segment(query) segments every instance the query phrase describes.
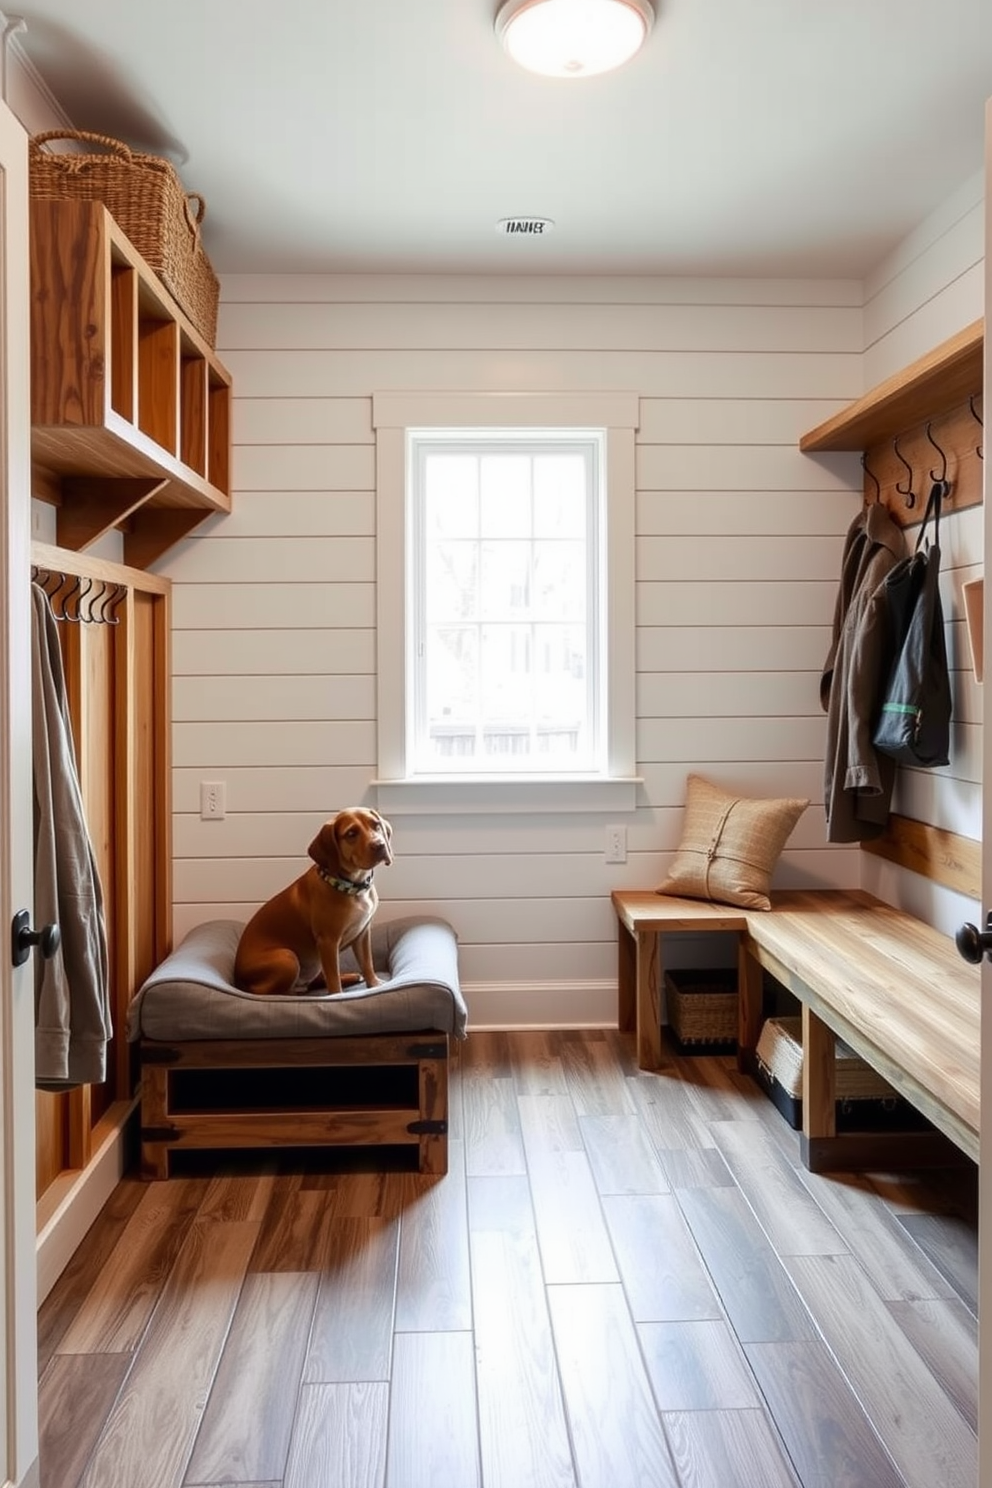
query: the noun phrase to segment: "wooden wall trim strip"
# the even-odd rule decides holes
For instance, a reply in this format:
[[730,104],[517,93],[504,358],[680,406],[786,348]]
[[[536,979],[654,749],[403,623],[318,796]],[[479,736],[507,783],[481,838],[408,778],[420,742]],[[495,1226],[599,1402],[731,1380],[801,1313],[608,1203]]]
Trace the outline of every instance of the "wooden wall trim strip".
[[34,541],[31,545],[31,563],[53,572],[62,572],[76,576],[125,585],[134,590],[152,594],[168,595],[171,591],[171,579],[108,560],[92,557],[57,546]]
[[864,850],[917,873],[971,898],[982,899],[981,843],[919,821],[893,814],[890,818],[888,829],[882,837],[860,844]]

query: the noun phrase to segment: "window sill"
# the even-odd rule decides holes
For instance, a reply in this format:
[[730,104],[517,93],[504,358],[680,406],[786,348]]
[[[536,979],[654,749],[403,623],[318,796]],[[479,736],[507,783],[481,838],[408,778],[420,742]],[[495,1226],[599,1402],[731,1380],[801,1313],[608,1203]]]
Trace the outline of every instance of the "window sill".
[[377,806],[386,816],[470,813],[519,813],[624,812],[636,809],[640,777],[546,777],[501,775],[497,776],[465,776],[421,777],[393,780],[373,779],[371,784],[376,793]]

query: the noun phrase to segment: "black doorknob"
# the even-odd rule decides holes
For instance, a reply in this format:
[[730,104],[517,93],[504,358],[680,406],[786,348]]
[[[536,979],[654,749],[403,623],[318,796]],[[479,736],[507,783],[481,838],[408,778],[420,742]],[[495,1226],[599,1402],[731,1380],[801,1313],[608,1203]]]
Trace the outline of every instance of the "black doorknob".
[[36,931],[31,929],[29,911],[21,910],[15,916],[12,923],[12,963],[15,967],[24,964],[35,946],[39,947],[44,958],[49,960],[60,947],[61,937],[60,927],[56,924],[49,924]]
[[980,964],[984,956],[992,954],[992,914],[988,914],[986,921],[986,929],[982,932],[972,923],[965,923],[956,932],[955,943],[960,954],[965,960],[973,964]]

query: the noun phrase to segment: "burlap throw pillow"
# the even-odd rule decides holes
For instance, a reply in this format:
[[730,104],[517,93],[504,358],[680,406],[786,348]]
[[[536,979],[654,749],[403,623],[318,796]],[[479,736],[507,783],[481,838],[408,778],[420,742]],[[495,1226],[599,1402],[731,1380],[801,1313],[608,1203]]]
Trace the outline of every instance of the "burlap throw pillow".
[[769,910],[770,879],[785,843],[809,803],[808,799],[752,799],[732,795],[696,774],[687,779],[687,797],[682,839],[665,881],[659,887],[657,893],[704,899],[746,908]]

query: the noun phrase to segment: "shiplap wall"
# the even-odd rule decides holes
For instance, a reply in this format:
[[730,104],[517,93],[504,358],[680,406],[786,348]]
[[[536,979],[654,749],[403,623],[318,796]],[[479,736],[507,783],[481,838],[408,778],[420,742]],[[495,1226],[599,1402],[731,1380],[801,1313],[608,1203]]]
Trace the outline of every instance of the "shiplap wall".
[[[606,1022],[615,1017],[615,932],[609,890],[658,883],[680,835],[686,771],[699,770],[729,787],[757,794],[804,794],[813,800],[780,864],[779,885],[857,884],[861,854],[824,842],[821,780],[824,724],[817,697],[845,530],[856,508],[860,473],[855,456],[802,457],[798,436],[863,390],[861,284],[807,282],[235,276],[224,279],[219,347],[235,381],[233,514],[207,522],[159,566],[174,578],[174,762],[176,934],[208,916],[243,917],[304,869],[310,836],[330,810],[365,800],[375,771],[375,580],[373,391],[408,389],[534,390],[633,389],[642,397],[637,459],[637,631],[639,808],[627,818],[629,861],[607,866],[602,814],[394,818],[396,862],[377,876],[384,915],[441,912],[459,931],[462,972],[475,1022]],[[224,780],[229,814],[223,822],[199,821],[199,782]]]
[[[865,387],[869,387],[891,375],[984,314],[984,178],[979,172],[927,219],[878,268],[865,285]],[[983,573],[983,506],[954,515],[952,497],[947,518],[941,524],[942,594],[948,634],[954,701],[951,765],[936,771],[899,770],[894,807],[904,814],[978,840],[982,834],[982,687],[975,683],[965,629],[961,585]],[[966,919],[975,920],[980,907],[972,900],[864,854],[862,886],[951,933]],[[976,443],[982,443],[982,431],[975,427]]]

